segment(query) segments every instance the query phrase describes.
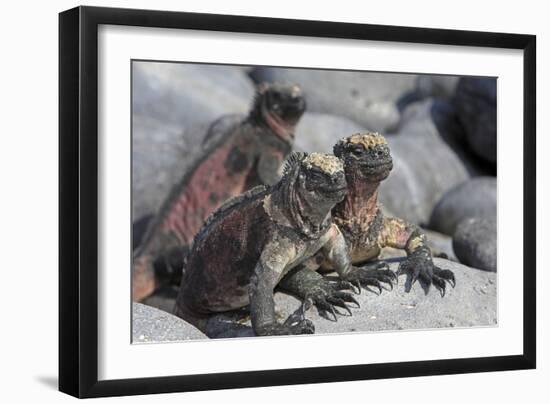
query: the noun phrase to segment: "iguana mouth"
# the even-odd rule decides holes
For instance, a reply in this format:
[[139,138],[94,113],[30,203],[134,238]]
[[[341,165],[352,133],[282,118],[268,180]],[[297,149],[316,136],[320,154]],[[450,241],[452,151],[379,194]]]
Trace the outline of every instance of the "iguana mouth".
[[332,199],[333,198],[340,198],[341,196],[342,200],[347,191],[347,186],[342,186],[344,187],[332,188],[319,188],[318,191],[319,192],[325,196],[326,196]]
[[267,124],[272,131],[280,137],[289,142],[293,141],[294,137],[295,123],[285,120],[275,113],[264,109],[264,118]]
[[393,163],[391,159],[386,160],[370,162],[361,162],[359,167],[364,168],[373,169],[378,171],[378,168],[380,171],[385,170],[391,170],[393,167]]

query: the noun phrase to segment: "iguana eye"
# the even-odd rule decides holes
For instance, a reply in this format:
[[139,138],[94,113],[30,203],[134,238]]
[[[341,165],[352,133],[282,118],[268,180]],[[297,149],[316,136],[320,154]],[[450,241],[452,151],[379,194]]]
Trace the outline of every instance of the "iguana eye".
[[319,181],[324,180],[325,176],[324,174],[316,171],[314,171],[313,173],[312,171],[311,178],[314,180]]

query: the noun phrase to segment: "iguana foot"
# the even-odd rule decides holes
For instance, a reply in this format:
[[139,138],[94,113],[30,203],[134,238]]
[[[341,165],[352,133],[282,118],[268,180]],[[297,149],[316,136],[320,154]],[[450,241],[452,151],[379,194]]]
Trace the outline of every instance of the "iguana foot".
[[440,293],[443,298],[446,292],[446,285],[447,281],[454,289],[456,285],[455,277],[452,271],[437,267],[433,262],[432,258],[428,254],[420,252],[420,253],[410,255],[405,261],[400,264],[398,271],[398,275],[405,273],[407,274],[407,279],[405,283],[405,292],[409,292],[416,281],[419,280],[426,294],[428,293],[430,285],[433,285]]
[[380,262],[378,263],[365,265],[361,267],[353,267],[349,273],[345,275],[345,280],[360,288],[362,287],[370,291],[369,285],[378,288],[379,295],[383,289],[383,284],[387,284],[389,286],[389,290],[393,290],[393,282],[397,282],[397,274],[390,270],[388,264],[384,262]]
[[305,318],[305,312],[309,307],[310,303],[304,302],[299,309],[288,317],[286,321],[282,324],[275,322],[263,325],[257,328],[255,331],[258,336],[294,335],[305,334],[315,334],[315,326],[311,321]]
[[359,268],[373,278],[378,279],[380,282],[388,284],[391,291],[393,288],[393,284],[394,280],[398,285],[398,279],[397,274],[389,269],[389,265],[385,262],[376,262],[368,264],[359,267]]
[[[310,287],[305,301],[309,300],[317,307],[320,316],[332,321],[337,321],[337,315],[341,315],[352,316],[351,304],[360,309],[360,305],[350,293],[343,291],[353,289],[353,285],[349,282],[340,280],[334,281],[330,281],[324,278]],[[333,316],[329,319],[329,312]],[[345,312],[337,309],[339,308],[345,310]]]
[[[359,308],[360,306],[351,293],[346,292],[346,290],[352,290],[356,292],[355,287],[350,282],[344,281],[338,278],[330,279],[314,271],[303,268],[297,268],[285,276],[279,284],[279,288],[289,292],[304,300],[303,307],[309,308],[308,304],[314,304],[317,308],[321,317],[333,321],[337,321],[337,315],[353,315],[350,308],[352,304]],[[338,310],[339,308],[346,311]]]

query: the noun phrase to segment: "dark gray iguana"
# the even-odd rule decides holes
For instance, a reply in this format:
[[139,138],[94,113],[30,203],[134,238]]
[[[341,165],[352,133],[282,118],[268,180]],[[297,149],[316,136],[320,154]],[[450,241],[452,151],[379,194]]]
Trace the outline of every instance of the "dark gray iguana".
[[174,188],[150,224],[139,247],[134,252],[132,280],[132,299],[138,301],[149,295],[162,282],[174,282],[179,283],[183,258],[194,237],[208,216],[226,200],[260,184],[273,185],[279,178],[278,169],[291,151],[294,138],[294,129],[305,109],[305,100],[299,87],[295,85],[260,84],[251,110],[248,116],[231,125],[223,125],[221,120],[212,125],[200,154],[181,180]]
[[[407,293],[418,278],[427,290],[432,283],[444,297],[446,280],[454,287],[455,277],[451,271],[441,269],[434,265],[430,251],[426,243],[426,238],[419,227],[397,218],[384,217],[377,203],[378,190],[381,182],[387,178],[393,166],[390,150],[384,137],[376,133],[367,132],[362,134],[356,134],[341,140],[334,147],[334,154],[343,160],[348,188],[348,192],[344,200],[335,206],[332,212],[334,222],[344,235],[352,264],[360,266],[377,259],[383,247],[391,247],[406,250],[407,258],[400,265],[398,273],[409,273],[405,288]],[[310,298],[325,316],[329,311],[336,318],[333,297],[338,291],[317,272],[318,269],[329,270],[333,269],[332,263],[320,253],[302,265],[295,269],[282,280],[279,287],[303,298]],[[395,276],[386,263],[376,262],[363,267],[363,272],[355,272],[346,278],[358,286],[373,285],[382,290],[380,281],[392,285],[392,280]],[[345,307],[339,302],[338,306]]]
[[[346,181],[341,160],[331,155],[294,153],[288,161],[283,179],[273,187],[257,187],[238,197],[232,199],[211,215],[195,239],[187,260],[186,267],[174,310],[175,314],[206,332],[209,316],[215,313],[233,310],[250,305],[252,326],[257,335],[273,335],[314,333],[314,325],[303,316],[304,306],[282,324],[276,321],[273,293],[281,278],[289,271],[321,250],[344,280],[354,269],[350,265],[343,236],[332,222],[331,209],[344,198],[346,191]],[[357,303],[351,294],[342,291],[334,295],[340,302]],[[334,282],[339,289],[352,289],[352,285],[342,280]]]

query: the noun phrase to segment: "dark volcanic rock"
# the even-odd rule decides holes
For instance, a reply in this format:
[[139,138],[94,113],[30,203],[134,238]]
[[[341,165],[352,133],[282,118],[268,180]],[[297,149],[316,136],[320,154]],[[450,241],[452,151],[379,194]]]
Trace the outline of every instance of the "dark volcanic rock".
[[190,340],[207,338],[204,334],[194,327],[177,317],[164,311],[139,303],[133,303],[132,314],[132,343],[160,342],[169,342]]
[[497,204],[496,185],[497,187],[496,178],[492,177],[477,177],[460,184],[447,192],[436,205],[430,219],[430,228],[449,235],[453,235],[457,226],[462,220],[473,217],[496,220],[496,208]]
[[289,69],[279,68],[257,67],[249,74],[257,82],[274,82],[278,81],[283,82],[298,83],[304,90],[308,107],[308,111],[338,115],[348,118],[369,129],[384,132],[392,129],[399,122],[399,113],[396,104],[401,97],[415,88],[416,75],[363,72],[355,72],[328,70]]
[[347,118],[337,116],[328,114],[312,113],[304,113],[296,129],[295,144],[295,149],[308,152],[319,152],[332,153],[334,144],[342,138],[358,132],[364,132],[365,128]]
[[[456,327],[493,326],[497,324],[496,274],[473,269],[458,263],[436,257],[434,261],[439,267],[452,270],[456,276],[457,284],[455,288],[450,288],[443,299],[433,287],[427,295],[418,283],[414,285],[410,293],[404,293],[404,277],[400,278],[399,285],[392,291],[383,291],[380,296],[367,292],[354,296],[361,303],[361,308],[352,310],[353,316],[339,316],[337,322],[327,320],[319,315],[316,308],[310,309],[305,316],[315,324],[317,334],[335,333],[422,329]],[[208,333],[213,338],[249,337],[254,335],[250,323],[250,319],[246,309],[238,312],[215,315],[209,322]],[[276,310],[279,321],[283,321],[300,306],[299,300],[286,294],[278,292],[275,296]],[[389,269],[397,270],[398,262],[392,259]]]
[[132,179],[133,217],[137,218],[155,211],[164,199],[174,183],[181,177],[190,159],[198,150],[202,138],[211,122],[225,114],[246,113],[253,99],[254,85],[241,68],[192,64],[139,62],[133,63],[132,131]]
[[473,151],[482,158],[491,163],[495,164],[497,157],[496,111],[496,95],[497,87],[496,79],[490,78],[462,77],[457,86],[454,102],[457,108],[458,115],[466,131],[466,138]]
[[489,271],[496,272],[497,268],[497,230],[496,221],[492,220],[476,218],[471,218],[461,221],[456,230],[453,239],[453,247],[456,255],[461,262],[472,267]]
[[388,178],[382,184],[380,188],[380,200],[394,215],[412,222],[422,224],[427,224],[433,208],[442,195],[450,188],[464,181],[470,177],[464,164],[444,139],[454,128],[454,112],[446,107],[448,103],[430,99],[412,104],[405,109],[398,133],[386,136],[389,144],[394,161],[394,169]]

